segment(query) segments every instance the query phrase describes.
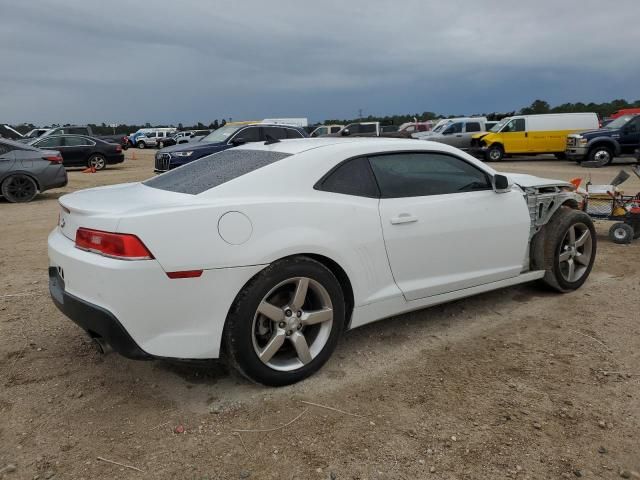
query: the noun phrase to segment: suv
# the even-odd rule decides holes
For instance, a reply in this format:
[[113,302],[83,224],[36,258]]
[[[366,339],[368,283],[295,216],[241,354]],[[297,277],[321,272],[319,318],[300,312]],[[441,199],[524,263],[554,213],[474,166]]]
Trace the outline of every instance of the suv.
[[343,125],[338,125],[335,124],[331,125],[323,125],[316,128],[311,132],[310,137],[316,137],[325,136],[331,134],[338,133],[343,127]]
[[164,148],[156,153],[154,171],[158,173],[164,172],[201,158],[245,143],[288,139],[305,138],[309,136],[305,130],[301,127],[278,124],[253,123],[249,124],[233,124],[229,123],[202,138],[199,142],[176,145]]
[[169,138],[176,132],[163,130],[164,131],[155,131],[149,132],[144,135],[140,135],[136,138],[135,143],[138,148],[143,149],[147,147],[156,147],[161,140]]
[[584,131],[567,136],[566,156],[579,162],[588,161],[595,166],[604,166],[610,164],[615,156],[626,155],[634,155],[640,145],[640,115],[624,115],[613,120],[600,129]]

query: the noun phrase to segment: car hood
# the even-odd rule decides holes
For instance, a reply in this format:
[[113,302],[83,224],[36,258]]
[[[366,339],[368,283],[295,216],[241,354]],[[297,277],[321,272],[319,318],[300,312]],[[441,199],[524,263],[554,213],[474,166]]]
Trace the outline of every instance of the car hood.
[[603,135],[607,136],[613,133],[617,133],[619,131],[615,129],[609,129],[603,128],[605,129],[600,129],[590,130],[577,132],[573,135],[579,135],[585,137],[589,136],[590,137],[599,136]]
[[502,173],[507,176],[511,182],[523,188],[536,187],[568,186],[572,185],[568,182],[560,180],[550,179],[544,178],[526,174],[508,173]]
[[170,153],[180,151],[198,151],[213,150],[226,146],[225,142],[212,143],[208,142],[207,143],[199,142],[189,142],[186,144],[178,144],[163,148],[161,151],[165,153]]

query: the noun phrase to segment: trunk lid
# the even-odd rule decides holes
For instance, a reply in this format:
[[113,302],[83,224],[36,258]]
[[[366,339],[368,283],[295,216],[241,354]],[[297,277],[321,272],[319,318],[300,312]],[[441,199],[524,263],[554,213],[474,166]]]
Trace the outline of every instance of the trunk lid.
[[139,183],[130,183],[110,186],[93,188],[72,193],[61,197],[59,201],[61,208],[58,226],[67,238],[74,240],[78,228],[82,227],[112,232],[117,232],[119,222],[122,217],[140,210],[148,211],[193,203],[194,196],[151,188]]

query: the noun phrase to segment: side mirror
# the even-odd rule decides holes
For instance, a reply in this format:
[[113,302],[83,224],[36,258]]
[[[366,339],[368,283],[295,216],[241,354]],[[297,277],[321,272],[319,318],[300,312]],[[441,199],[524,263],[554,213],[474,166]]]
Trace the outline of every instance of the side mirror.
[[453,130],[451,129],[447,129],[442,132],[443,135],[449,135],[453,133]]
[[350,130],[348,129],[344,129],[341,131],[341,135],[344,136],[349,136],[350,134]]
[[511,191],[511,186],[507,177],[497,173],[494,177],[494,189],[496,193],[505,193]]
[[233,145],[238,146],[244,144],[248,142],[243,138],[239,137],[235,137],[231,142]]

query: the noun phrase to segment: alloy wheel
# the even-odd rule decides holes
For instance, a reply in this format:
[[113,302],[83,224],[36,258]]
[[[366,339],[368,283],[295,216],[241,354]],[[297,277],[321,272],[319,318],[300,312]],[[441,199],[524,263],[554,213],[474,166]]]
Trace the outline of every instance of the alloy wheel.
[[590,230],[584,223],[577,223],[570,226],[563,239],[560,245],[559,264],[561,276],[568,282],[575,282],[581,279],[587,271],[589,266],[593,250],[593,242]]
[[319,355],[329,340],[333,324],[333,308],[330,296],[325,287],[315,280],[307,277],[294,277],[281,282],[268,292],[261,301],[254,316],[252,327],[252,338],[254,350],[260,360],[272,369],[282,371],[290,371],[298,369],[308,364]]
[[34,197],[37,192],[37,187],[32,179],[24,175],[14,175],[7,180],[6,191],[7,195],[12,201],[19,202],[23,202],[28,201]]
[[106,164],[105,158],[99,155],[95,155],[97,156],[93,156],[90,160],[90,166],[94,167],[97,170],[101,170],[105,168]]

